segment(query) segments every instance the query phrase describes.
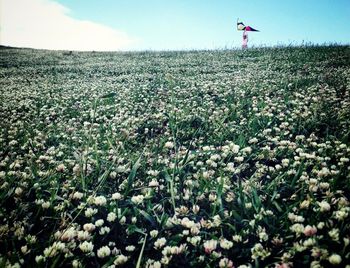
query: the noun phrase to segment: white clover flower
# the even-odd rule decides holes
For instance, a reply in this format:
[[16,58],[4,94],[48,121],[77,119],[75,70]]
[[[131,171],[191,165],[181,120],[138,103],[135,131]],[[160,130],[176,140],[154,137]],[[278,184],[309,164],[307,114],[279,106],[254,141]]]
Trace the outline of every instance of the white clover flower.
[[114,264],[118,266],[118,265],[122,265],[128,261],[128,257],[123,255],[124,254],[121,254],[117,256],[114,262]]
[[60,240],[65,241],[70,241],[75,237],[77,233],[75,229],[73,228],[75,227],[71,227],[69,228],[62,233],[61,238]]
[[91,240],[92,237],[90,233],[87,231],[85,231],[81,230],[77,232],[77,237],[79,241]]
[[222,221],[219,215],[215,215],[213,218],[213,225],[217,227],[221,225]]
[[259,241],[263,242],[261,241],[267,241],[268,239],[268,234],[267,234],[265,229],[263,229],[258,233]]
[[296,215],[293,213],[288,213],[288,217],[290,221],[294,222],[298,222],[300,223],[305,221],[305,218],[302,216]]
[[223,238],[223,239],[220,240],[220,247],[227,250],[231,248],[233,246],[233,242],[232,242],[228,240]]
[[143,203],[144,197],[143,195],[136,195],[138,196],[134,196],[131,198],[131,202],[137,205],[139,205]]
[[150,231],[150,235],[153,239],[154,238],[158,235],[158,231],[157,230],[154,230]]
[[164,147],[168,149],[170,149],[174,148],[174,143],[170,141],[169,141],[165,143]]
[[246,147],[242,149],[242,152],[246,154],[250,154],[252,152],[252,148],[250,147]]
[[94,204],[98,206],[105,206],[107,202],[107,199],[103,196],[98,196],[94,198]]
[[243,162],[244,161],[244,157],[242,156],[236,156],[238,157],[234,157],[234,160],[239,163]]
[[174,246],[170,248],[170,253],[173,255],[178,255],[182,253],[187,249],[187,245],[186,244],[182,244],[179,246]]
[[206,253],[209,254],[217,248],[217,240],[210,239],[212,240],[208,240],[203,243],[203,246]]
[[187,242],[191,243],[194,247],[195,246],[199,245],[200,241],[201,241],[201,237],[199,236],[194,236],[192,237],[187,237]]
[[124,215],[119,221],[120,224],[125,224],[126,222],[126,218]]
[[102,219],[100,219],[96,221],[95,224],[96,227],[100,227],[104,224],[104,220]]
[[63,251],[65,249],[66,245],[63,243],[59,241],[58,242],[54,242],[52,246],[48,246],[50,247],[44,249],[44,256],[47,257],[53,257],[59,254],[59,252]]
[[18,196],[19,196],[23,193],[23,189],[21,187],[17,187],[15,190],[15,194]]
[[205,146],[201,149],[203,149],[203,151],[210,151],[211,150],[210,146]]
[[197,205],[193,205],[192,210],[194,214],[198,214],[198,213],[200,209],[201,208]]
[[261,258],[263,260],[271,254],[268,250],[264,249],[262,245],[263,244],[258,243],[254,245],[254,246],[251,250],[252,255],[252,259],[256,259]]
[[158,239],[154,242],[154,248],[157,249],[162,248],[166,243],[166,239],[163,237]]
[[201,167],[205,164],[201,161],[198,161],[196,164],[196,166]]
[[183,230],[182,233],[183,236],[188,236],[190,232],[188,231],[190,230]]
[[24,255],[25,254],[29,252],[28,250],[28,247],[29,246],[25,245],[21,247],[21,251]]
[[317,175],[320,177],[325,177],[329,175],[330,175],[330,171],[327,167],[323,167],[320,171],[318,171]]
[[77,164],[73,167],[73,173],[77,176],[78,176],[81,170],[80,166],[81,165]]
[[232,143],[232,144],[229,145],[230,148],[232,153],[235,154],[237,154],[239,152],[240,146]]
[[305,138],[305,136],[303,135],[298,135],[294,138],[296,138],[296,140],[304,140]]
[[347,145],[343,143],[339,145],[339,148],[342,149],[346,149],[347,147]]
[[132,223],[136,223],[137,221],[137,217],[132,217],[131,220]]
[[89,253],[93,251],[94,245],[93,246],[92,242],[85,241],[79,245],[80,250],[85,253]]
[[326,201],[322,200],[324,201],[318,202],[317,202],[319,206],[321,212],[326,212],[330,210],[331,208],[330,204]]
[[45,257],[41,255],[37,256],[35,258],[36,263],[40,263],[44,261],[45,261]]
[[282,169],[282,166],[278,164],[276,164],[275,167],[276,170],[278,171]]
[[99,258],[103,258],[108,257],[111,253],[111,251],[109,247],[108,246],[105,246],[101,247],[101,248],[97,250],[97,255]]
[[238,235],[233,235],[232,238],[232,240],[238,243],[238,242],[242,242],[242,236]]
[[83,229],[88,232],[90,232],[94,231],[96,227],[95,226],[95,225],[91,223],[88,223],[83,225]]
[[226,164],[226,170],[233,173],[234,171],[235,173],[235,170],[234,163],[232,162],[230,162]]
[[149,181],[149,187],[158,187],[159,186],[159,182],[155,179],[152,179],[150,183]]
[[314,226],[307,225],[304,230],[304,235],[307,236],[312,236],[316,234],[317,232],[317,228]]
[[41,205],[43,209],[48,209],[51,205],[52,204],[48,201],[45,202],[41,204],[43,205]]
[[217,198],[217,197],[216,193],[210,193],[208,198],[210,202],[214,202]]
[[72,198],[78,200],[80,200],[83,196],[84,194],[80,192],[78,192],[78,191],[74,193]]
[[344,221],[345,219],[346,218],[347,218],[349,214],[348,211],[344,210],[346,209],[343,209],[336,211],[333,213],[333,217],[338,220],[340,221]]
[[205,179],[209,179],[210,177],[210,173],[208,171],[204,171],[202,174],[203,178]]
[[130,245],[126,247],[125,250],[131,252],[133,252],[135,250],[135,246],[131,245]]
[[[32,235],[27,235],[25,239],[26,239],[26,241],[30,244],[35,244],[37,240],[37,237]],[[1,231],[1,226],[0,228],[0,233]]]
[[110,228],[107,226],[103,226],[105,227],[101,227],[99,231],[99,234],[102,235],[108,234],[110,232]]
[[233,268],[234,266],[232,261],[227,258],[223,258],[221,259],[220,259],[219,263],[219,267],[222,268]]
[[285,167],[287,167],[288,166],[290,161],[288,160],[290,159],[282,159],[281,163],[282,161],[282,166]]
[[95,196],[91,195],[87,197],[87,203],[91,205],[94,204],[95,200]]
[[0,179],[4,179],[6,175],[6,172],[4,171],[0,171]]
[[40,205],[41,205],[45,202],[44,201],[43,199],[36,199],[35,202],[35,204]]
[[321,182],[320,184],[320,188],[323,190],[325,190],[329,189],[330,186],[329,183],[325,182]]
[[88,207],[85,211],[85,216],[89,218],[96,214],[98,211],[97,209],[89,208]]
[[[317,185],[319,183],[319,179],[315,178],[310,178],[309,180],[309,184],[312,185]],[[317,173],[316,170],[315,173]]]
[[111,173],[110,171],[109,177],[113,179],[115,179],[117,176],[117,172],[116,171],[112,171]]
[[66,166],[63,164],[61,164],[56,167],[56,171],[61,172],[65,172],[66,170]]
[[350,161],[350,159],[345,157],[341,157],[343,158],[340,158],[340,161],[343,165],[345,163],[349,163]]
[[82,263],[78,260],[73,260],[72,265],[73,268],[78,268],[82,267]]
[[124,173],[128,171],[127,167],[124,165],[119,165],[116,170],[116,172],[120,173]]
[[215,162],[221,159],[221,156],[218,154],[214,154],[210,156],[210,160],[215,161]]
[[303,242],[303,246],[306,247],[311,247],[315,245],[316,243],[316,242],[315,238],[309,238]]
[[192,235],[196,235],[199,234],[200,230],[200,224],[196,224],[198,225],[191,227],[190,231]]
[[117,193],[112,194],[112,200],[121,200],[122,199],[122,195],[121,194],[117,192]]
[[331,264],[336,265],[340,264],[342,261],[342,259],[340,255],[336,254],[331,254],[333,255],[329,256],[328,260]]
[[190,220],[186,217],[181,220],[181,225],[187,228],[191,229],[195,224],[195,222]]
[[[348,202],[347,198],[343,197],[340,197],[338,202],[338,206],[341,207],[345,207],[349,205],[349,200]],[[350,208],[346,208],[347,210],[350,209]]]
[[148,173],[147,174],[155,177],[159,175],[159,171],[155,170],[150,170],[146,172]]
[[251,202],[247,202],[246,204],[245,202],[245,208],[248,209],[252,208],[252,203]]
[[339,241],[339,229],[335,228],[331,229],[328,233],[328,234],[331,238],[331,239],[335,241]]
[[290,228],[291,231],[296,233],[297,234],[302,234],[304,231],[304,225],[299,223],[294,223],[296,224],[293,224]]
[[111,213],[108,213],[107,217],[107,221],[110,222],[114,222],[116,220],[117,216],[114,212],[109,212]]
[[324,228],[325,224],[324,222],[319,222],[317,226],[317,229],[322,230]]
[[[161,265],[162,263],[158,261],[156,261],[152,263],[148,268],[161,268]],[[163,262],[167,262],[165,261],[163,260]]]
[[254,144],[258,142],[258,139],[255,137],[251,139],[247,142],[250,144]]

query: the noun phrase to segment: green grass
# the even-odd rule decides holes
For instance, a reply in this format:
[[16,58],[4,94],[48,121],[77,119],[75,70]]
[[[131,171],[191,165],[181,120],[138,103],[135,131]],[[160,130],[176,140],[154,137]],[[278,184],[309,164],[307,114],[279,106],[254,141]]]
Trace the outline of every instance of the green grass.
[[1,48],[0,79],[0,266],[77,267],[274,267],[282,264],[297,267],[345,267],[350,264],[350,203],[350,152],[349,133],[350,125],[350,46],[304,46],[239,50],[171,52],[133,52],[117,53],[48,51]]

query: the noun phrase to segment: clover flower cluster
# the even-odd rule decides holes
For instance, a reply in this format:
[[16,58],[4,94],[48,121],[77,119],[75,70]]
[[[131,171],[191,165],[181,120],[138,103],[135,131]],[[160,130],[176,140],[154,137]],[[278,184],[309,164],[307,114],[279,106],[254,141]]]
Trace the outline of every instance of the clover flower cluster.
[[350,55],[348,46],[320,47],[257,49],[242,51],[143,52],[137,53],[75,53],[67,55],[61,52],[1,49],[0,87],[0,264],[7,267],[56,266],[89,267],[135,267],[139,260],[142,267],[290,267],[350,267],[350,145],[349,140],[350,118]]

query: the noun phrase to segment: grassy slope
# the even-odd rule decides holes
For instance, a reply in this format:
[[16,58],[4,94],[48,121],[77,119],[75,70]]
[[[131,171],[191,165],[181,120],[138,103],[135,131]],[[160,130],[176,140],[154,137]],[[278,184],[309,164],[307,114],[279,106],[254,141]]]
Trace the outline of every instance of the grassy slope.
[[[36,256],[47,255],[42,264],[71,264],[74,259],[88,266],[112,263],[116,257],[101,258],[83,254],[79,248],[78,232],[87,223],[103,219],[110,232],[103,235],[94,230],[91,240],[95,251],[111,242],[129,259],[126,265],[134,266],[140,253],[144,234],[154,229],[160,231],[157,238],[147,237],[142,261],[143,266],[148,259],[159,260],[165,256],[170,259],[170,266],[201,265],[215,266],[226,256],[236,265],[247,263],[266,265],[280,262],[285,253],[284,261],[300,265],[316,260],[325,265],[333,252],[341,255],[343,264],[349,261],[344,239],[350,231],[348,217],[343,220],[336,216],[339,211],[349,214],[350,183],[349,166],[350,92],[350,47],[345,46],[260,49],[241,51],[106,53],[70,53],[1,48],[0,91],[0,154],[1,168],[0,251],[4,261],[15,262],[21,259],[33,265]],[[325,222],[325,228],[318,228],[314,243],[298,251],[308,237],[289,229],[295,222],[291,213],[304,217],[303,228],[308,225],[318,227],[319,222]],[[236,240],[230,250],[217,246],[215,254],[205,254],[203,241],[222,239]],[[154,242],[161,237],[167,238],[167,246],[183,245],[188,248],[176,256],[154,248]],[[200,233],[182,234],[187,228],[181,220],[185,217],[192,221]],[[105,196],[108,204],[100,206],[93,196]],[[114,223],[107,222],[107,214],[114,211],[118,217]],[[65,249],[48,248],[56,241],[63,241]],[[198,236],[202,241],[193,246],[186,237]],[[322,201],[332,204],[330,211],[321,211]],[[311,256],[312,250],[327,250],[321,257]],[[340,238],[332,239],[328,232],[337,228]],[[146,198],[136,206],[133,197],[141,194]],[[85,212],[90,207],[98,212],[90,218]],[[64,238],[67,228],[72,228],[73,238]],[[121,193],[122,200],[111,200],[111,194]],[[129,244],[136,247],[132,253],[124,250]],[[85,194],[80,200],[73,196],[76,192]],[[26,245],[31,251],[25,254],[20,249]],[[28,235],[36,236],[36,241],[30,244]],[[191,211],[194,205],[199,205],[199,213]],[[64,257],[64,249],[74,255]]]

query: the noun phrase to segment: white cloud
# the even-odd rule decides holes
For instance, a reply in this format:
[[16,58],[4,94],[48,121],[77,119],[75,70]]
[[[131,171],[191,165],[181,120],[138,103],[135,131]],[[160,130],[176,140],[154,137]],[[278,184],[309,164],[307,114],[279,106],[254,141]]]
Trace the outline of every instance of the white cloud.
[[69,16],[69,9],[55,2],[48,0],[0,0],[0,44],[20,47],[25,47],[51,49],[58,50],[78,50],[89,51],[93,50],[104,51],[112,51],[124,49],[128,49],[137,41],[126,33],[101,24],[90,21],[75,19]]

